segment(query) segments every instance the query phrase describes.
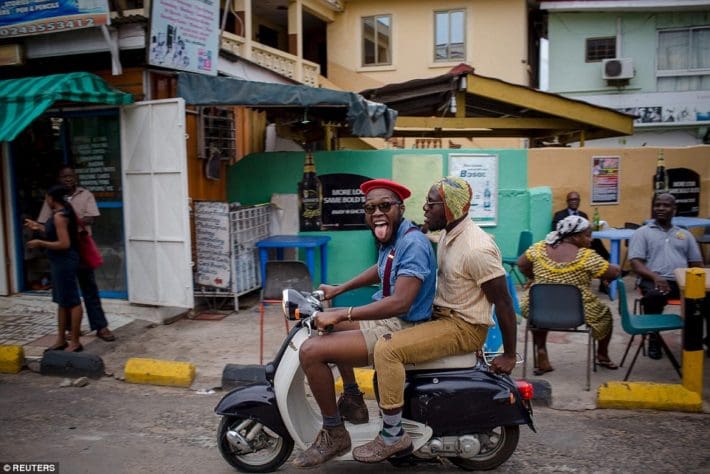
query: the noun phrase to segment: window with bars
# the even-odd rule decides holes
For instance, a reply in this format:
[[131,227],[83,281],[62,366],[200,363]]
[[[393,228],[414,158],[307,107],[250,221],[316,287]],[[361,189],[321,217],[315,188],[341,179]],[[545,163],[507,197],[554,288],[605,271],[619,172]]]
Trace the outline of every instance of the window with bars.
[[378,15],[376,16],[362,17],[362,66],[371,66],[390,65],[392,62],[392,20],[391,15]]
[[209,106],[200,108],[201,133],[200,158],[207,159],[214,159],[217,157],[222,160],[236,160],[236,141],[235,118],[234,110],[231,108]]
[[465,10],[450,10],[448,11],[439,11],[434,13],[435,33],[434,61],[461,61],[465,60]]
[[586,42],[585,62],[599,62],[605,59],[611,59],[616,58],[616,37],[605,37],[601,38],[588,38]]

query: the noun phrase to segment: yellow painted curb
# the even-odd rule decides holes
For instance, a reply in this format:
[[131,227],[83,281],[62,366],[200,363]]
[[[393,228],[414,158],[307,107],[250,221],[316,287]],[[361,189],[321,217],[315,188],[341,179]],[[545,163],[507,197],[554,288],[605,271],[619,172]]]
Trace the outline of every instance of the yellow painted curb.
[[131,358],[127,360],[124,371],[125,381],[138,384],[148,384],[181,387],[190,387],[194,379],[196,371],[195,366],[191,363],[175,361],[170,361],[142,358]]
[[[354,369],[355,375],[360,391],[364,392],[364,398],[371,399],[375,399],[373,378],[374,374],[374,370],[370,369],[359,369]],[[335,383],[336,392],[343,392],[343,385],[342,378],[339,377]]]
[[16,373],[20,372],[24,363],[24,352],[22,346],[16,345],[0,345],[0,373]]
[[688,390],[680,384],[661,384],[646,382],[608,382],[599,387],[597,395],[597,408],[638,409],[649,409],[691,412],[702,412],[702,400],[699,394]]

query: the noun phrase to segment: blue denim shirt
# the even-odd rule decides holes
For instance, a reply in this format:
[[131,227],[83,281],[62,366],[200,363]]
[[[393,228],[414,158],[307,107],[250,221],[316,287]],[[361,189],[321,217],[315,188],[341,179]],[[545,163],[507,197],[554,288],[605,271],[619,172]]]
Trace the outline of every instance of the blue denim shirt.
[[[404,219],[399,226],[394,243],[386,246],[380,245],[378,253],[378,275],[383,282],[386,260],[394,245],[395,253],[390,275],[390,291],[394,293],[396,279],[400,276],[411,276],[422,280],[422,285],[412,305],[406,314],[400,315],[401,319],[412,322],[428,320],[431,315],[436,283],[436,261],[432,245],[422,232],[416,230],[408,232],[414,225],[411,221]],[[373,296],[373,300],[383,299],[382,286],[381,282],[380,288]]]

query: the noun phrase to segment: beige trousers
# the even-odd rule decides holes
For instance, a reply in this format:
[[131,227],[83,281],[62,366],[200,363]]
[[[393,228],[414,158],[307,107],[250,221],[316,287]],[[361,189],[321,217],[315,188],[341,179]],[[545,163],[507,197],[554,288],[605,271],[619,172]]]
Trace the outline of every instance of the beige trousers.
[[379,390],[381,409],[394,409],[402,407],[405,378],[404,364],[415,364],[437,359],[447,356],[477,351],[482,348],[488,333],[488,326],[470,324],[452,313],[450,309],[435,307],[432,320],[415,326],[385,335],[376,341],[374,353],[374,362]]

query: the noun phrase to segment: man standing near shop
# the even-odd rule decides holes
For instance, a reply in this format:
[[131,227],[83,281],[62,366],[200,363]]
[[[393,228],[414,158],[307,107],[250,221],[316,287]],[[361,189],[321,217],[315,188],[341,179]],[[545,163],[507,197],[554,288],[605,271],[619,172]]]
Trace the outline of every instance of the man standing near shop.
[[[103,310],[95,277],[94,270],[80,267],[77,276],[89,321],[91,330],[96,332],[96,336],[108,342],[114,341],[115,337],[108,327],[108,323]],[[91,225],[100,214],[93,194],[87,189],[78,185],[76,174],[73,168],[69,166],[64,166],[59,170],[58,182],[66,187],[70,196],[69,200],[75,212],[86,228],[91,234]],[[43,224],[51,217],[51,211],[45,202],[36,221]]]

